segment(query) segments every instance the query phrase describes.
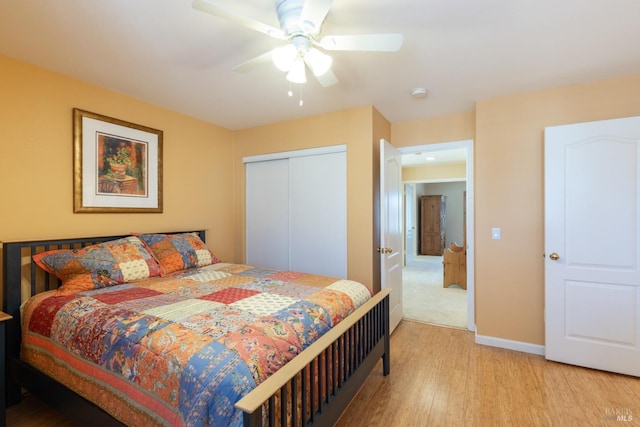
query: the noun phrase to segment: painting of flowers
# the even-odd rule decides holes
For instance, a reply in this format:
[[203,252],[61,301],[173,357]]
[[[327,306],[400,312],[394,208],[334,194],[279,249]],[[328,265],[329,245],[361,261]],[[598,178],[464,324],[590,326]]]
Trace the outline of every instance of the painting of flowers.
[[74,108],[74,212],[162,212],[162,131]]
[[147,182],[147,165],[146,165],[148,146],[145,142],[121,138],[116,136],[98,133],[97,138],[98,181],[97,186],[99,194],[119,194],[133,196],[146,196]]

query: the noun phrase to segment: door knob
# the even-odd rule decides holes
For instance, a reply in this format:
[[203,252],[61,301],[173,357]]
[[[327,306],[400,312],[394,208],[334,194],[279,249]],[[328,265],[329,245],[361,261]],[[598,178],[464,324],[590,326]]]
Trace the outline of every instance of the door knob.
[[391,253],[393,252],[392,248],[385,248],[385,251],[383,252],[387,253]]
[[556,261],[561,257],[556,253],[554,252],[549,255],[549,258],[554,261]]

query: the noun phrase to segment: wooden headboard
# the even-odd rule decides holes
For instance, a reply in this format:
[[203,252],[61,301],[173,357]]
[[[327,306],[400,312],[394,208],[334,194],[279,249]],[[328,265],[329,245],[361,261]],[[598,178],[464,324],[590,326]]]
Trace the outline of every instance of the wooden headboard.
[[[20,309],[22,303],[31,296],[37,293],[58,288],[60,284],[59,279],[53,275],[45,272],[37,266],[33,260],[33,255],[43,252],[56,249],[73,249],[130,236],[126,235],[93,237],[72,238],[48,240],[3,242],[3,311],[14,317],[6,322],[6,328],[5,347],[7,360],[19,357],[21,334]],[[197,233],[201,239],[205,241],[206,230],[190,231]],[[164,232],[161,234],[173,234],[182,232]]]

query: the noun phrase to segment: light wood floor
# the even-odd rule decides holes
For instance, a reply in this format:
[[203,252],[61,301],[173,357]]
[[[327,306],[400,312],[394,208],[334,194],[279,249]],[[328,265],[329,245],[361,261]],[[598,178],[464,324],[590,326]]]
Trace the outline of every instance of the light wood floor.
[[[359,393],[338,422],[337,427],[370,426],[476,426],[480,427],[511,426],[640,426],[640,379],[545,361],[544,357],[474,344],[474,335],[466,331],[441,327],[404,320],[391,337],[391,374],[383,378],[380,363],[374,370]],[[66,427],[70,426],[63,418],[35,398],[31,397],[7,411],[7,426],[12,427]],[[619,415],[628,421],[616,420]]]
[[[338,427],[363,426],[614,426],[640,425],[640,379],[546,361],[543,357],[529,354],[474,344],[474,334],[467,331],[440,327],[413,322],[403,321],[391,337],[391,374],[383,378],[380,365],[372,373],[337,425]],[[633,420],[627,422],[615,422],[615,412],[630,414]]]

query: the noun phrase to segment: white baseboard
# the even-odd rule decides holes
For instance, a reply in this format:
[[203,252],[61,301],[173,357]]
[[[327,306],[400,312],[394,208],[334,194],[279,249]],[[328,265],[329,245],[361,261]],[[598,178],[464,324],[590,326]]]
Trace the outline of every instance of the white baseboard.
[[478,335],[476,332],[475,339],[475,343],[495,347],[518,351],[528,353],[539,355],[545,355],[545,347],[541,345],[537,345],[533,344],[488,336]]

